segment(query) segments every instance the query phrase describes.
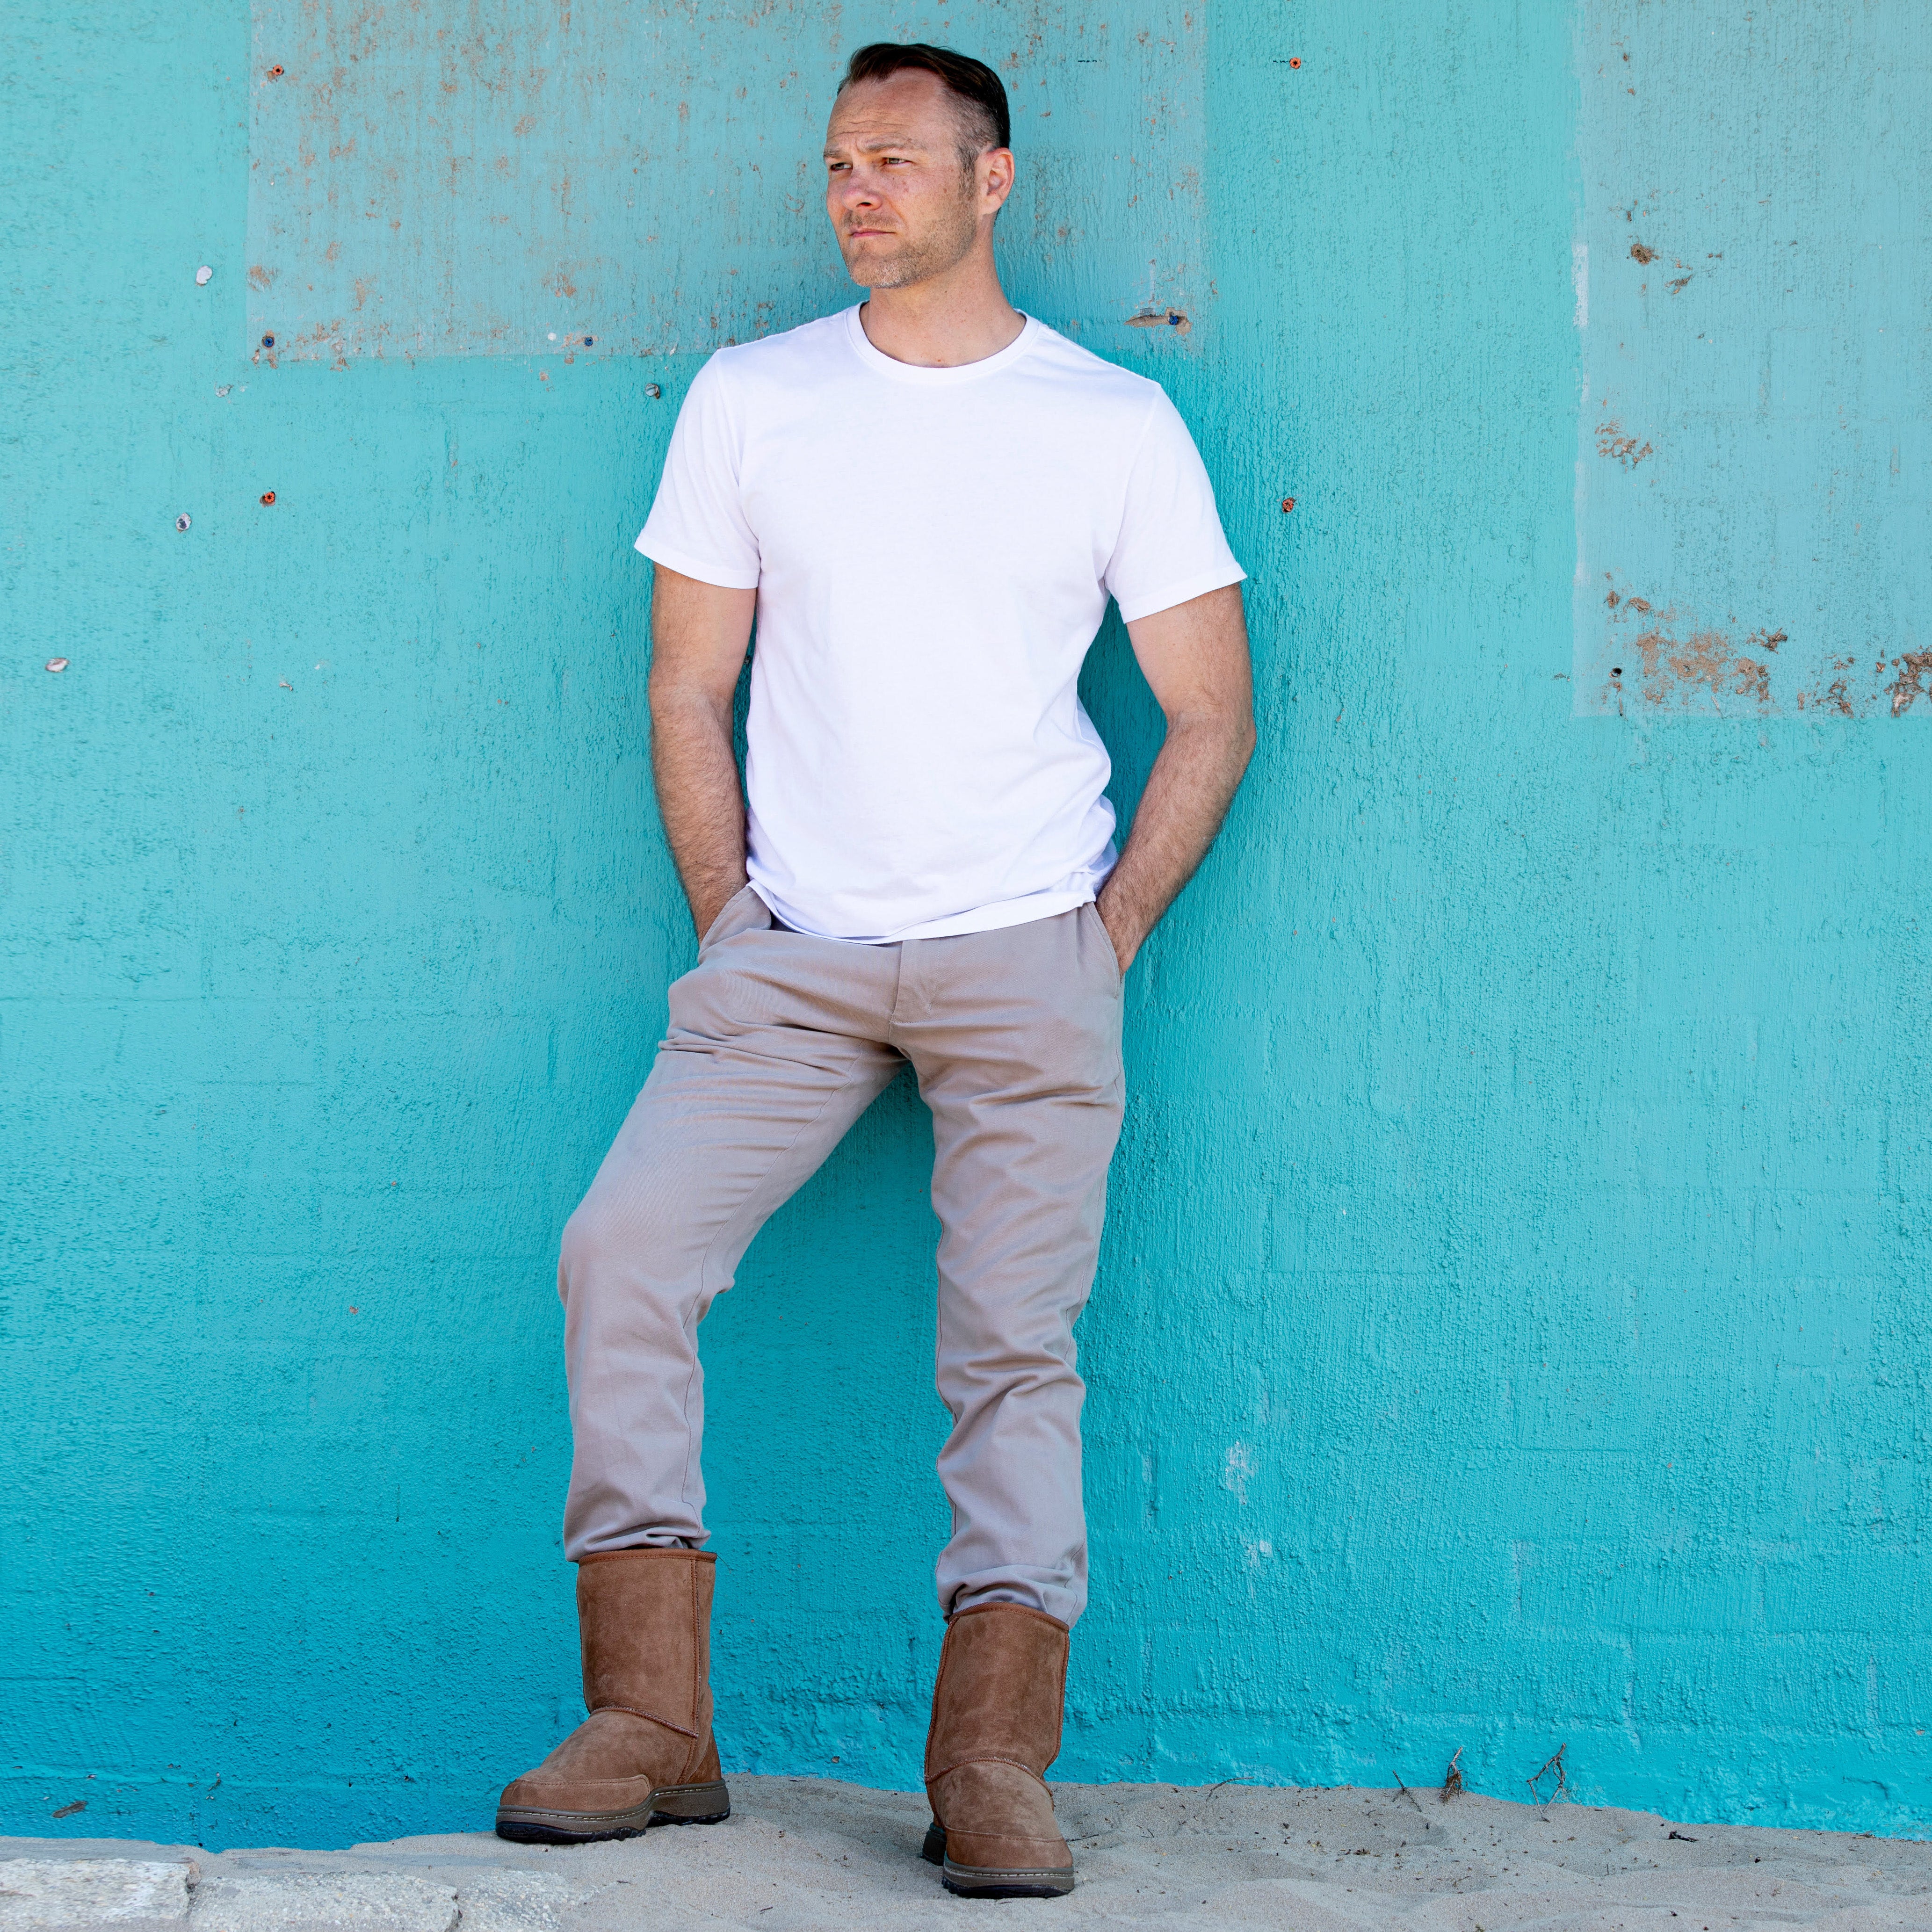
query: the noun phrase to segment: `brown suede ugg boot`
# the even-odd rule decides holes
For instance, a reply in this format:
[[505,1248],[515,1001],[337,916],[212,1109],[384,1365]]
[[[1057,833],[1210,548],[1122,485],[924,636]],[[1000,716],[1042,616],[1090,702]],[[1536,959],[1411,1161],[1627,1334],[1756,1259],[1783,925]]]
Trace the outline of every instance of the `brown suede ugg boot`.
[[584,1693],[590,1717],[536,1768],[512,1782],[501,1795],[495,1828],[500,1838],[524,1843],[568,1843],[636,1836],[653,1821],[709,1824],[728,1817],[730,1804],[712,1733],[709,1628],[716,1558],[709,1553],[677,1548],[628,1550],[589,1556],[579,1562],[578,1585]]
[[951,1618],[942,1649],[926,1756],[926,1780],[934,1816],[922,1856],[941,1867],[946,1888],[962,1895],[996,1898],[1060,1896],[1072,1890],[1076,1880],[1070,1852],[1058,1830],[1044,1774],[1059,1752],[1070,1628],[1048,1614],[1020,1605],[994,1602],[965,1610]]

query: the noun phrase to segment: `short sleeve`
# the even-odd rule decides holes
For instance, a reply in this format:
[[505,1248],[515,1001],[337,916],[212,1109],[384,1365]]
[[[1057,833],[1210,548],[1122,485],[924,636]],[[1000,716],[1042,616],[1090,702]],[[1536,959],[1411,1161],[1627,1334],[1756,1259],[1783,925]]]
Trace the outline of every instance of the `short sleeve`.
[[1104,581],[1127,622],[1150,615],[1245,578],[1226,542],[1206,471],[1186,425],[1164,392],[1157,395],[1130,469],[1120,533],[1104,574]]
[[757,539],[743,515],[740,489],[742,428],[732,386],[719,357],[715,355],[697,374],[680,410],[655,501],[635,547],[641,553],[675,572],[716,586],[754,590],[760,582],[760,554]]

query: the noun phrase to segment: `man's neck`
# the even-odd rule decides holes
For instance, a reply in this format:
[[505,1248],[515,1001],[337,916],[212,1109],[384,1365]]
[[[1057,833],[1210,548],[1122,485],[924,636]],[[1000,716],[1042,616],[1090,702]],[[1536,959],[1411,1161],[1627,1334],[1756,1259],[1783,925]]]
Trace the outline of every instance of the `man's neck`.
[[1006,302],[988,250],[983,261],[976,251],[950,272],[904,287],[874,290],[861,310],[861,323],[872,345],[892,359],[916,367],[944,368],[965,365],[996,355],[1018,338],[1026,320]]

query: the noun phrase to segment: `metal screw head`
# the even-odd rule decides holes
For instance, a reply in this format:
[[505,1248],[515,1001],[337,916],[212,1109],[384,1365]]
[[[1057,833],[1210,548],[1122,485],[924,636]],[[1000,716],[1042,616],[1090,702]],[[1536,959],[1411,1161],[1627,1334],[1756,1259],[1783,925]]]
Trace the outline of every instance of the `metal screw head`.
[[197,286],[206,286],[212,278],[213,270],[210,266],[202,265],[196,268],[195,278]]
[[187,512],[178,514],[175,520],[175,527],[178,532],[184,533],[190,529],[191,518]]
[[274,346],[275,338],[272,334],[266,334],[261,339],[261,346],[272,349]]
[[659,384],[650,383],[645,386],[645,394],[651,399],[658,399],[662,394]]
[[594,338],[587,334],[583,339],[583,346],[587,348],[594,345]]

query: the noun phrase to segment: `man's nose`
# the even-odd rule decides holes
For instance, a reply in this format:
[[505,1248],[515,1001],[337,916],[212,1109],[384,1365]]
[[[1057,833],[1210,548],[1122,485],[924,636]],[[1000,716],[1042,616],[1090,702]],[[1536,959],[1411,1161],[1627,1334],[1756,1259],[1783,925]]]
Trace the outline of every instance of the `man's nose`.
[[878,199],[875,183],[855,170],[846,176],[838,187],[838,198],[841,206],[848,208],[875,206]]

